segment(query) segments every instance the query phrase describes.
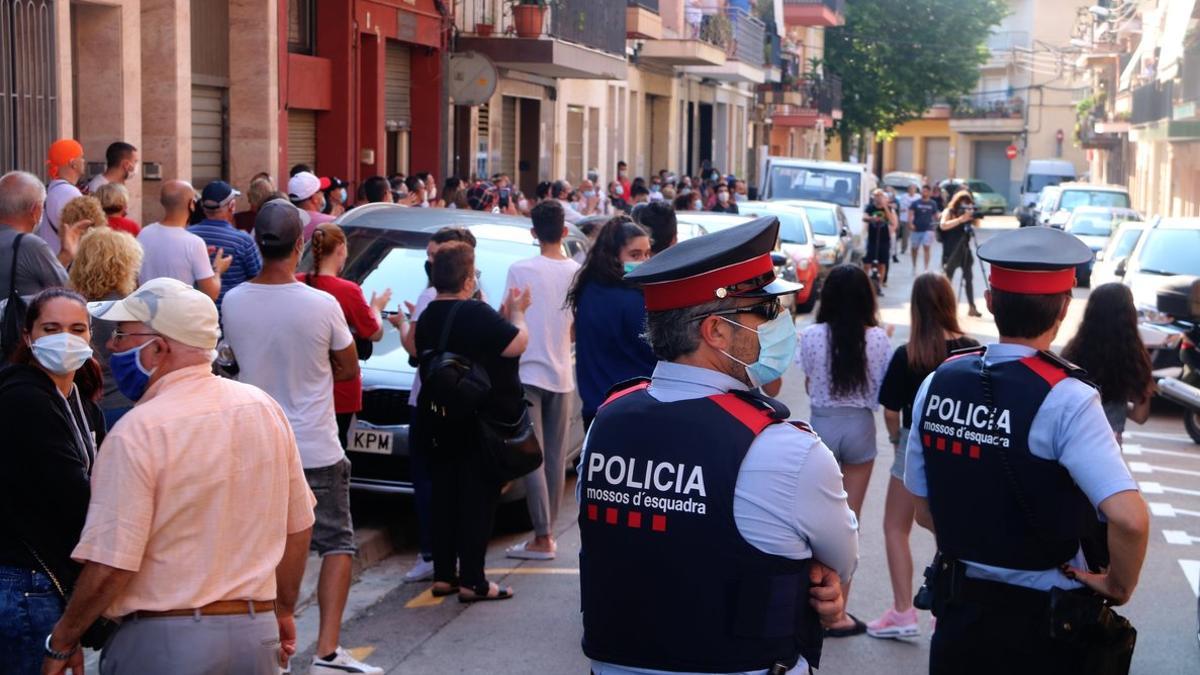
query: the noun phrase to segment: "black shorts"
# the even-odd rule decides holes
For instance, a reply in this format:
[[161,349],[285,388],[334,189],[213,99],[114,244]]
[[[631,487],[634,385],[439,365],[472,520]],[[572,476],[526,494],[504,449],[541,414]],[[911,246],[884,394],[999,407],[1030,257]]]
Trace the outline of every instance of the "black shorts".
[[890,236],[887,228],[871,228],[868,233],[866,249],[863,259],[863,263],[870,264],[887,264],[890,260]]

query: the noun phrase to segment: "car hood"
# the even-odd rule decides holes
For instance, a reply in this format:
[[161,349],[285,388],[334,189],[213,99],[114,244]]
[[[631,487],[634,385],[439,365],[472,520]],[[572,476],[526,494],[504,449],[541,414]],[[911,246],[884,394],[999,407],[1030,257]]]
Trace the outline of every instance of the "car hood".
[[387,389],[410,390],[416,374],[416,369],[409,364],[409,356],[401,344],[398,331],[390,324],[386,324],[383,338],[375,344],[370,358],[359,363],[362,373],[364,391],[375,389]]
[[1108,241],[1108,236],[1088,235],[1073,235],[1087,246],[1095,253],[1101,251],[1106,245]]
[[1158,291],[1176,279],[1174,275],[1162,275],[1131,272],[1125,276],[1125,282],[1133,294],[1136,307],[1143,308],[1156,309]]
[[998,193],[986,192],[975,192],[973,194],[977,201],[992,203],[1006,203],[1006,199]]

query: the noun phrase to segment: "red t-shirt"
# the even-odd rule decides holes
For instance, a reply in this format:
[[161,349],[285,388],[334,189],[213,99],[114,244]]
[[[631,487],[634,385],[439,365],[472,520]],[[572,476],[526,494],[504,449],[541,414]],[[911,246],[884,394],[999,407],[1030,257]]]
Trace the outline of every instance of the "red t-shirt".
[[126,232],[137,238],[140,233],[141,227],[134,221],[124,216],[110,215],[107,218],[108,226],[114,230]]
[[[351,331],[357,337],[368,338],[376,333],[380,328],[380,324],[366,300],[361,287],[351,281],[328,275],[317,275],[312,277],[312,286],[330,294],[338,301]],[[362,409],[362,384],[361,375],[356,380],[334,381],[335,413],[353,413]],[[308,283],[308,274],[297,274],[297,280],[303,283]]]

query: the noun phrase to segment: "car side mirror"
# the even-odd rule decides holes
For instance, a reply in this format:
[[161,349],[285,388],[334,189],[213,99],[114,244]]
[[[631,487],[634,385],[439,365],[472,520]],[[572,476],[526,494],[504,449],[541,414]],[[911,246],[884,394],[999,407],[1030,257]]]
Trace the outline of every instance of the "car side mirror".
[[771,258],[773,266],[779,267],[780,266],[786,265],[788,258],[784,253],[776,251],[771,252]]
[[1122,258],[1116,265],[1114,270],[1114,274],[1119,277],[1125,277],[1127,270],[1127,258]]
[[840,236],[843,237],[850,237],[851,235],[850,231],[848,227],[843,226],[840,231]]
[[827,246],[826,242],[822,239],[814,238],[813,243],[814,249],[820,250]]

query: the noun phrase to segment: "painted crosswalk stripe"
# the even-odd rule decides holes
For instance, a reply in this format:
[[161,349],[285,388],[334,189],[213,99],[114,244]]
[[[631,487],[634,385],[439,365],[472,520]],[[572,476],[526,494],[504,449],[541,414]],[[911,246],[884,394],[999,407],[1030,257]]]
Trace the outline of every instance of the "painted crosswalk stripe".
[[1172,518],[1182,515],[1187,516],[1200,517],[1200,511],[1177,508],[1168,503],[1162,502],[1149,502],[1149,508],[1153,516]]
[[1128,466],[1131,472],[1136,473],[1165,473],[1200,477],[1200,471],[1173,468],[1156,466],[1146,462],[1128,462]]
[[1181,494],[1191,496],[1200,496],[1200,491],[1168,486],[1162,484],[1157,482],[1147,481],[1139,481],[1139,489],[1144,494],[1161,494],[1168,493]]
[[1189,535],[1186,531],[1178,530],[1163,530],[1164,537],[1167,543],[1178,545],[1190,545],[1200,540],[1200,538]]
[[1141,456],[1145,454],[1151,454],[1190,459],[1196,459],[1200,460],[1200,453],[1194,452],[1187,452],[1146,447],[1141,445],[1133,444],[1128,444],[1122,447],[1123,454],[1130,456]]
[[1200,561],[1180,559],[1179,563],[1188,581],[1190,587],[1197,596],[1200,596]]

